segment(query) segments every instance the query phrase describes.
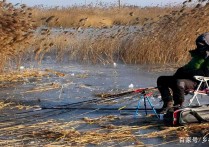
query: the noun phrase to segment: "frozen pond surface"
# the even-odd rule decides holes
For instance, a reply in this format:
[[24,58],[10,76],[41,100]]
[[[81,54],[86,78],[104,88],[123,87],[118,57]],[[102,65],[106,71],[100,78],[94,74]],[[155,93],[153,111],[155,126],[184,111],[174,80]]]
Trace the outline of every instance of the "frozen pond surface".
[[[28,79],[22,84],[1,90],[0,95],[2,99],[6,99],[8,101],[14,101],[25,105],[38,106],[44,108],[55,108],[53,109],[36,109],[20,111],[3,111],[1,118],[2,118],[1,122],[13,122],[14,126],[18,124],[29,124],[35,122],[40,122],[50,120],[52,119],[58,121],[67,122],[74,121],[88,117],[92,118],[111,115],[116,115],[121,117],[121,120],[112,123],[119,126],[122,125],[142,125],[152,123],[157,123],[162,124],[162,122],[153,117],[152,121],[144,122],[144,111],[140,111],[140,115],[134,118],[135,110],[139,97],[138,95],[128,96],[115,99],[112,101],[103,100],[95,97],[95,94],[103,92],[117,92],[129,90],[130,84],[133,88],[148,87],[156,86],[156,78],[161,75],[172,74],[170,73],[159,73],[150,72],[145,68],[141,66],[119,64],[113,65],[88,65],[73,63],[60,64],[46,61],[43,64],[38,66],[33,64],[25,65],[26,68],[38,68],[41,70],[50,70],[62,72],[66,75],[62,77],[52,76],[43,78],[40,82],[32,79]],[[179,140],[163,145],[164,139],[160,138],[152,138],[150,139],[140,139],[145,144],[162,144],[161,146],[183,146],[208,146],[208,144],[198,144],[192,143],[186,144],[179,143]],[[43,86],[51,83],[56,83],[60,85],[60,88],[41,92],[27,92],[34,86]],[[159,98],[150,98],[156,107],[160,107]],[[95,128],[93,127],[95,126],[83,125],[76,129],[82,130]],[[137,130],[141,134],[158,130],[160,128],[154,128],[141,131]],[[116,146],[135,145],[127,141],[127,143],[123,143]],[[2,125],[1,128],[7,127],[10,125]],[[79,102],[88,101],[85,103],[79,103]],[[55,109],[57,108],[67,108],[65,109]],[[206,98],[202,100],[206,102]],[[125,109],[118,110],[123,107]],[[152,114],[152,111],[148,112]]]

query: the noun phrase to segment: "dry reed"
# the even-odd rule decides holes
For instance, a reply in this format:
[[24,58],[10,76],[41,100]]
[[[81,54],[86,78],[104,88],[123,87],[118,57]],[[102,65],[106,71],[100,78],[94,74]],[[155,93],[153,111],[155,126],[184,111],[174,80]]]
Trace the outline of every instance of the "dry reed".
[[[207,17],[206,17],[209,12],[208,8],[209,4],[204,5],[192,8],[191,6],[186,8],[185,4],[180,10],[179,6],[172,11],[161,11],[164,13],[158,17],[154,16],[150,19],[146,19],[142,24],[144,24],[142,28],[133,33],[128,32],[124,27],[119,28],[117,33],[107,33],[109,29],[101,29],[101,34],[98,35],[96,29],[91,32],[92,34],[96,34],[94,37],[86,35],[85,38],[79,37],[79,33],[81,35],[83,30],[79,28],[76,33],[69,33],[68,31],[64,31],[63,34],[50,36],[54,43],[58,59],[63,59],[63,55],[69,55],[68,58],[73,60],[82,61],[86,63],[100,63],[107,64],[121,61],[125,63],[134,64],[173,64],[180,66],[188,61],[190,57],[188,51],[195,48],[195,40],[198,35],[205,32],[209,29],[207,25],[208,21]],[[145,9],[143,14],[148,12],[152,13],[156,8],[147,8],[149,11]],[[135,12],[130,15],[136,14],[136,16],[141,16]],[[144,9],[137,10],[137,8],[132,8],[137,11],[141,11]],[[127,7],[127,11],[123,11],[127,13],[129,9]],[[63,10],[53,10],[54,12]],[[102,16],[102,12],[97,14]],[[163,12],[171,12],[167,14],[167,15]],[[97,10],[103,11],[101,8]],[[76,24],[77,28],[80,25]],[[75,8],[75,12],[78,8]],[[51,9],[46,11],[52,11]],[[52,18],[56,20],[56,17]]]
[[[32,79],[38,81],[42,80],[42,78],[46,77],[55,76],[59,77],[63,77],[65,74],[60,72],[46,69],[45,71],[41,71],[38,69],[24,69],[26,70],[18,71],[14,71],[0,74],[0,86],[1,88],[6,87],[10,87],[15,86],[15,83],[28,82],[28,79]],[[39,87],[36,89],[34,89],[32,90],[37,90],[37,89],[41,90],[43,90],[59,88],[61,86],[57,83],[51,83],[47,85],[44,86],[46,87]]]
[[128,25],[143,24],[148,18],[151,19],[158,19],[157,15],[162,15],[166,14],[176,8],[168,7],[163,7],[165,8],[157,7],[149,7],[143,8],[131,6],[127,6],[121,7],[119,10],[117,6],[103,7],[96,7],[92,6],[82,7],[73,6],[75,7],[61,8],[57,8],[59,7],[53,8],[37,8],[33,10],[34,17],[36,18],[38,25],[46,25],[46,21],[49,20],[50,16],[54,16],[55,17],[51,18],[55,20],[48,23],[48,26],[55,27],[59,27],[61,26],[66,28],[73,27],[80,27],[78,26],[87,27],[108,27],[114,25]]
[[[7,65],[10,63],[15,63],[19,68],[23,60],[23,58],[26,54],[27,53],[31,54],[31,50],[29,50],[32,46],[35,51],[34,52],[38,54],[36,55],[42,57],[38,52],[36,47],[38,46],[42,51],[47,52],[48,48],[53,46],[53,43],[49,41],[42,44],[42,43],[45,39],[50,33],[49,29],[44,29],[40,30],[41,32],[37,38],[36,33],[37,35],[36,30],[38,26],[35,23],[33,12],[32,8],[30,8],[23,4],[19,5],[15,5],[15,6],[10,3],[8,3],[5,1],[1,1],[0,4],[0,31],[1,33],[0,42],[1,47],[0,54],[1,61],[0,66],[0,71],[1,73],[4,69],[5,65]],[[46,23],[49,23],[50,19],[53,19],[51,18],[52,17],[48,18]]]
[[40,71],[39,71],[36,69],[32,70],[28,70],[20,71],[16,71],[8,73],[1,74],[0,77],[0,81],[1,83],[6,82],[19,82],[24,81],[25,78],[41,78],[45,76],[48,76],[49,74],[48,72]]
[[[50,55],[55,54],[58,61],[62,60],[66,57],[72,60],[82,61],[86,63],[100,63],[107,64],[115,62],[121,62],[132,64],[168,64],[175,63],[179,66],[183,64],[189,60],[188,50],[195,48],[194,42],[196,37],[209,29],[207,25],[208,21],[207,16],[209,12],[208,8],[209,4],[203,5],[199,5],[193,8],[192,7],[188,7],[184,4],[182,8],[178,7],[172,8],[149,8],[127,7],[123,7],[119,10],[114,7],[109,8],[81,7],[64,8],[60,9],[56,8],[46,9],[37,8],[33,9],[28,8],[23,5],[19,8],[17,8],[4,2],[1,2],[1,10],[2,16],[6,15],[7,17],[2,18],[0,23],[4,29],[1,29],[2,35],[2,47],[0,54],[2,59],[1,70],[7,61],[14,60],[20,65],[21,58],[28,48],[32,47],[35,54],[35,59],[41,62],[46,54]],[[90,35],[81,38],[83,31],[80,27],[77,31],[73,32],[63,30],[63,32],[56,34],[49,29],[43,27],[34,32],[35,27],[32,17],[38,22],[42,19],[42,23],[37,23],[46,26],[65,26],[63,27],[73,26],[77,27],[80,26],[85,27],[94,26],[105,27],[117,24],[128,25],[139,24],[143,25],[142,28],[131,33],[124,27],[118,28],[117,32],[113,32],[107,33],[110,28],[99,30],[99,34],[94,28],[90,34],[95,34],[94,36]],[[68,20],[67,17],[71,18],[70,25],[63,21]],[[11,11],[3,11],[3,9],[13,10]],[[133,18],[139,22],[132,22]],[[100,21],[107,21],[107,24]],[[144,18],[145,15],[150,18]],[[113,18],[108,18],[107,16],[111,16]],[[29,51],[29,54],[34,54]],[[40,13],[43,14],[38,17]]]
[[154,64],[158,63],[161,64],[172,63],[176,63],[180,65],[188,61],[189,57],[188,51],[195,48],[195,41],[196,37],[202,33],[209,31],[207,16],[209,12],[209,3],[200,7],[191,8],[187,9],[183,6],[185,10],[179,11],[174,11],[169,14],[162,17],[159,21],[149,24],[144,25],[144,32],[139,35],[135,37],[135,39],[131,45],[126,50],[124,54],[124,60],[128,63],[134,63],[132,62],[141,63],[149,63]]
[[43,86],[39,86],[26,91],[20,93],[25,93],[23,94],[28,93],[41,92],[50,91],[48,90],[53,90],[61,88],[61,85],[58,83],[52,83],[48,84],[46,86],[46,84]]
[[29,46],[30,42],[31,39],[33,35],[33,31],[35,27],[33,24],[31,9],[25,6],[26,5],[21,5],[17,8],[10,3],[6,3],[5,1],[1,1],[0,4],[0,33],[1,31],[0,44],[1,47],[0,54],[1,61],[0,66],[0,70],[2,71],[5,64],[10,60],[12,60],[19,55],[22,55],[25,51],[25,49]]
[[[52,120],[47,121],[43,122],[39,122],[32,124],[26,124],[13,126],[5,128],[1,128],[1,135],[13,137],[13,141],[7,140],[0,140],[0,145],[29,145],[34,144],[32,145],[47,146],[51,146],[55,145],[62,146],[84,146],[93,145],[112,146],[120,144],[120,145],[129,144],[141,146],[147,146],[140,141],[145,138],[163,138],[163,144],[165,140],[166,141],[173,140],[172,138],[177,137],[184,137],[198,134],[197,138],[198,137],[202,137],[208,134],[208,124],[192,124],[187,126],[175,127],[165,127],[158,123],[158,124],[150,118],[147,119],[147,123],[140,122],[136,121],[138,125],[130,125],[134,118],[119,118],[111,115],[105,117],[105,116],[98,118],[90,119],[92,118],[84,118],[84,121],[80,121],[60,122]],[[145,134],[138,133],[148,129],[153,129],[157,132],[149,132]],[[88,125],[88,129],[83,129],[81,130],[77,129],[84,125]],[[95,127],[90,129],[91,125]],[[115,122],[118,125],[114,125]],[[10,134],[7,133],[10,132]]]

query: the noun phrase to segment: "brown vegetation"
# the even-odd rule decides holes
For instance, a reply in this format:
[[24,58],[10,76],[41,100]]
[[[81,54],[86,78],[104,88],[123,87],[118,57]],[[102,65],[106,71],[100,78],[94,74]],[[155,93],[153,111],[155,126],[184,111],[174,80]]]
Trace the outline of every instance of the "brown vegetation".
[[[155,22],[144,25],[145,32],[139,36],[137,36],[133,42],[129,47],[124,54],[124,59],[129,63],[136,61],[136,63],[164,63],[162,64],[175,62],[181,64],[188,61],[189,56],[188,51],[195,48],[195,41],[196,37],[202,33],[207,32],[209,29],[208,24],[209,4],[208,2],[205,6],[201,5],[197,5],[197,7],[187,10],[183,7],[181,11],[174,11],[168,15],[166,15],[157,22]],[[131,54],[135,56],[127,56]]]
[[143,24],[146,20],[151,19],[156,20],[159,18],[156,16],[162,16],[175,9],[177,8],[172,7],[162,7],[164,8],[158,7],[148,7],[144,8],[136,7],[131,7],[126,6],[119,8],[114,6],[105,8],[103,6],[102,8],[98,7],[88,6],[90,7],[77,7],[61,8],[63,9],[57,8],[44,9],[42,8],[37,8],[33,10],[34,17],[37,21],[38,25],[46,25],[46,20],[51,16],[53,16],[54,21],[52,21],[47,25],[54,27],[59,27],[61,26],[65,28],[82,26],[83,27],[109,27],[113,25],[128,25]]
[[[23,4],[14,6],[10,3],[5,2],[7,1],[1,1],[0,4],[0,34],[1,32],[0,43],[1,48],[0,51],[0,56],[1,60],[0,65],[0,71],[1,73],[4,69],[5,65],[9,63],[13,63],[13,62],[19,67],[26,53],[32,54],[30,49],[32,46],[34,51],[34,52],[41,56],[39,51],[38,53],[38,48],[46,52],[48,48],[53,46],[53,43],[49,41],[48,42],[44,41],[50,33],[49,29],[44,29],[40,30],[40,32],[37,37],[36,34],[36,30],[38,26],[34,24],[36,23],[35,22],[33,18],[32,8],[27,7]],[[15,64],[11,64],[12,66]]]
[[32,17],[31,9],[26,7],[25,5],[21,5],[19,8],[15,8],[12,4],[0,1],[0,34],[1,32],[0,43],[1,48],[0,51],[0,56],[1,60],[0,65],[0,70],[2,70],[5,63],[9,61],[14,60],[14,58],[22,55],[30,44],[30,41],[32,37],[34,27]]
[[[0,30],[1,34],[0,41],[1,46],[0,55],[1,60],[0,71],[8,61],[17,60],[21,60],[24,53],[27,52],[31,55],[35,54],[37,60],[41,61],[46,53],[55,54],[58,60],[63,60],[63,57],[69,56],[67,58],[90,63],[102,63],[106,64],[119,61],[126,63],[153,64],[159,63],[160,64],[173,63],[182,64],[189,59],[188,50],[195,48],[194,40],[201,33],[208,31],[209,15],[209,3],[204,6],[199,5],[194,8],[185,9],[184,7],[179,11],[173,11],[166,15],[161,17],[157,17],[158,13],[168,12],[166,8],[148,8],[144,9],[132,8],[123,8],[120,10],[114,8],[109,12],[105,9],[95,8],[95,13],[92,8],[79,12],[83,9],[76,8],[68,10],[64,8],[61,10],[54,9],[44,10],[38,9],[32,10],[23,5],[17,8],[4,2],[0,2]],[[195,133],[206,136],[208,135],[208,124],[193,124],[188,126],[171,128],[166,128],[162,125],[155,122],[143,122],[141,126],[137,122],[136,126],[130,124],[132,119],[123,121],[121,126],[117,124],[120,118],[110,116],[92,119],[85,117],[80,121],[73,121],[65,123],[52,121],[40,122],[35,121],[36,117],[24,124],[16,118],[12,121],[2,123],[0,129],[1,135],[0,145],[4,146],[13,145],[30,145],[35,143],[49,146],[62,144],[72,146],[99,145],[106,144],[115,145],[115,142],[123,143],[127,141],[134,142],[135,145],[144,145],[139,140],[143,138],[160,137],[181,137],[193,135]],[[58,33],[52,33],[52,30],[45,28],[35,31],[36,27],[32,19],[35,15],[36,20],[38,21],[37,15],[41,12],[46,12],[46,16],[41,16],[43,24],[47,26],[72,26],[76,27],[81,26],[88,27],[93,25],[98,26],[108,26],[116,24],[124,25],[143,24],[143,28],[130,33],[127,27],[118,27],[115,32],[109,32],[111,28],[105,29],[100,29],[98,33],[95,28],[90,34],[95,34],[94,36],[88,35],[82,38],[82,28],[73,32],[62,30]],[[4,74],[0,75],[1,88],[9,86],[8,83],[18,83],[34,77],[38,80],[45,76],[47,76],[51,73],[57,76],[64,76],[63,73],[47,70],[45,72],[29,71],[25,70],[24,72],[14,72],[10,74]],[[25,93],[39,92],[54,89],[60,89],[62,85],[55,83],[44,85],[25,91]],[[27,109],[30,107],[22,106],[16,107],[14,103],[6,102],[0,102],[0,109],[15,108],[20,108]],[[97,125],[97,129],[87,130],[78,130],[73,127],[83,125]],[[151,129],[154,127],[160,128],[155,132],[151,132],[146,134],[137,134],[137,131],[145,129]],[[84,15],[76,17],[77,14],[85,14],[96,13],[99,15],[92,15],[88,17]],[[67,24],[68,11],[75,12],[68,15],[73,21]],[[105,11],[116,18],[110,18],[103,14]],[[144,18],[145,14],[152,19]],[[78,75],[85,78],[88,75]],[[65,10],[67,15],[63,14]],[[15,138],[10,140],[11,136]],[[155,9],[158,12],[154,13]]]
[[[22,54],[26,52],[26,49],[31,48],[30,53],[33,57],[33,51],[35,54],[35,59],[41,61],[46,53],[55,53],[57,58],[59,61],[66,57],[73,60],[82,61],[86,63],[101,63],[105,64],[122,61],[123,63],[136,64],[165,64],[176,63],[179,65],[183,64],[188,61],[189,57],[188,50],[195,48],[194,40],[201,33],[208,31],[208,21],[207,17],[209,12],[208,8],[209,4],[203,5],[198,4],[195,8],[185,6],[190,2],[184,3],[183,8],[178,7],[172,8],[159,8],[155,7],[149,8],[127,7],[123,7],[119,9],[115,7],[106,8],[84,7],[80,7],[64,8],[60,9],[56,8],[47,9],[36,8],[32,10],[24,6],[20,8],[15,8],[11,5],[2,2],[1,12],[2,16],[1,22],[2,40],[2,48],[0,52],[0,55],[2,59],[1,65],[1,69],[6,62],[11,60],[15,56],[17,61],[21,60]],[[36,20],[36,24],[48,26],[61,26],[66,27],[73,26],[79,28],[73,32],[60,29],[60,33],[52,33],[52,30],[48,28],[42,28],[35,32],[31,32],[35,29],[31,16]],[[90,26],[109,27],[100,29],[101,30],[94,29],[86,35],[83,34],[83,27],[88,27]],[[132,27],[133,24],[140,24],[135,26],[137,29],[132,33],[127,27]],[[120,25],[129,25],[126,27],[119,26],[116,28],[116,32],[111,29],[115,28],[110,26],[117,24]],[[13,10],[11,11],[3,11],[3,9]],[[143,24],[142,28],[139,27]],[[8,25],[5,24],[6,21]]]
[[[80,36],[77,34],[82,34],[82,28],[80,33],[77,32],[69,35],[67,31],[63,34],[64,41],[61,44],[65,44],[65,47],[58,48],[57,54],[61,55],[68,54],[70,59],[73,59],[90,63],[110,63],[120,61],[131,64],[168,64],[175,63],[179,65],[179,66],[185,63],[189,60],[189,55],[188,51],[195,48],[195,40],[197,36],[204,32],[208,31],[208,21],[207,17],[209,12],[208,8],[209,6],[208,4],[204,5],[199,4],[193,8],[185,6],[188,2],[183,5],[181,9],[177,8],[166,15],[164,15],[157,17],[156,15],[152,16],[152,15],[155,10],[161,10],[161,8],[157,9],[153,8],[147,9],[130,8],[126,8],[122,9],[118,15],[123,16],[123,20],[128,12],[134,12],[129,14],[130,18],[133,15],[137,17],[140,17],[139,13],[132,11],[134,10],[139,12],[144,10],[144,13],[140,14],[149,14],[150,19],[146,19],[142,24],[144,24],[141,30],[139,30],[133,33],[127,32],[126,28],[123,27],[119,28],[117,33],[106,33],[109,29],[101,29],[99,36],[96,30],[92,31],[91,33],[96,35],[93,37],[88,35],[83,38],[77,38]],[[130,19],[126,22],[121,22],[118,24],[130,24]],[[60,43],[61,39],[57,40],[55,38],[55,47],[57,41]],[[165,10],[166,11],[158,11],[164,13],[169,11]],[[114,8],[111,12],[115,14],[113,10],[117,11]],[[73,11],[79,12],[77,8]],[[102,16],[102,14],[98,12],[96,13]],[[116,22],[116,17],[115,17],[113,22]],[[98,10],[103,11],[102,9],[95,9]],[[89,18],[87,16],[83,18]],[[79,17],[79,19],[84,17]],[[61,38],[61,36],[56,37]],[[78,22],[77,20],[74,22]]]
[[[97,118],[88,118],[86,117],[82,120],[73,121],[65,122],[60,121],[50,120],[43,122],[39,122],[27,124],[21,124],[13,126],[12,125],[5,128],[0,128],[2,136],[11,136],[14,138],[12,140],[8,140],[0,139],[0,145],[3,146],[16,145],[20,146],[24,145],[27,146],[32,144],[42,146],[89,146],[87,145],[111,146],[131,144],[135,146],[148,146],[148,144],[144,144],[141,140],[145,139],[150,140],[150,146],[158,146],[168,144],[174,142],[174,144],[179,143],[180,137],[183,138],[195,136],[199,139],[204,137],[208,138],[208,129],[209,125],[208,123],[202,124],[191,124],[187,126],[171,127],[165,127],[163,124],[153,120],[153,117],[148,117],[143,120],[136,119],[124,117],[119,117],[110,115]],[[156,144],[150,138],[158,139],[161,144]],[[85,126],[92,127],[91,128],[80,130],[79,127]],[[148,129],[152,130],[154,131],[143,133],[138,133]],[[2,125],[6,125],[3,122]],[[153,142],[155,145],[152,145]],[[162,142],[160,141],[162,138]]]

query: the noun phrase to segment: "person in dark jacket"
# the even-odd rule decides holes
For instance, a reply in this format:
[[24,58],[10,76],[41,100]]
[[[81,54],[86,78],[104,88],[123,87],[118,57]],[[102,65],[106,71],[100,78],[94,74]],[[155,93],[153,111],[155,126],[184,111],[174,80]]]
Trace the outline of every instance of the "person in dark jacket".
[[163,106],[160,110],[159,113],[163,113],[168,109],[174,106],[180,106],[180,108],[183,104],[184,100],[185,91],[189,89],[196,89],[196,88],[199,83],[199,81],[195,80],[194,77],[196,75],[209,77],[209,32],[200,35],[196,40],[196,44],[197,48],[193,50],[189,51],[192,58],[187,64],[182,67],[181,67],[176,71],[174,75],[170,76],[160,76],[157,80],[157,86],[160,92],[162,97],[162,101],[164,102]]

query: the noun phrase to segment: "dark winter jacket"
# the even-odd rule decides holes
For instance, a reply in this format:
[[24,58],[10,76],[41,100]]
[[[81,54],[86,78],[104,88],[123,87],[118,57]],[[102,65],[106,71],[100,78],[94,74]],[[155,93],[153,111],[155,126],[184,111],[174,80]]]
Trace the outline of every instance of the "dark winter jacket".
[[176,78],[183,79],[194,79],[192,78],[196,75],[202,76],[206,76],[209,77],[209,60],[208,53],[204,51],[204,52],[201,51],[197,49],[190,51],[190,53],[192,58],[187,64],[182,67],[178,69],[174,75]]

